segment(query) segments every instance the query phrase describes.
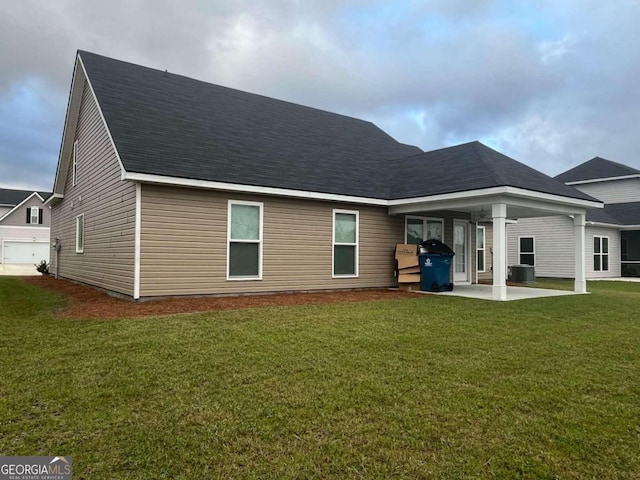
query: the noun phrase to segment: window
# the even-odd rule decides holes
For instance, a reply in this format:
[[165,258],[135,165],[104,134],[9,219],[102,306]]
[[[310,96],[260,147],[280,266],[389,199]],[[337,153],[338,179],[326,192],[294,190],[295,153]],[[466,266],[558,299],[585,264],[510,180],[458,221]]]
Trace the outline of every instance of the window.
[[534,237],[519,237],[519,263],[522,265],[535,265],[535,241]]
[[43,210],[38,207],[28,207],[26,214],[26,220],[27,224],[43,224]]
[[594,236],[594,271],[609,271],[609,238],[607,237]]
[[227,280],[262,280],[262,238],[263,216],[263,204],[255,202],[229,201],[228,212],[228,252],[227,259],[228,263]]
[[412,217],[406,216],[405,243],[410,244],[421,244],[424,240],[435,239],[443,241],[443,219],[437,219],[418,217]]
[[84,249],[85,230],[84,227],[84,214],[76,216],[76,253],[83,253]]
[[414,218],[406,217],[406,239],[405,243],[418,245],[422,243],[424,239],[424,224],[423,219],[418,218]]
[[485,226],[478,226],[476,232],[476,239],[477,261],[477,272],[485,272],[486,269],[485,264]]
[[75,186],[77,182],[77,159],[78,141],[76,140],[73,145],[72,156],[72,186]]
[[334,210],[333,227],[333,277],[354,277],[358,276],[358,226],[359,220],[357,211]]
[[640,230],[635,230],[631,231],[621,231],[621,258],[622,262],[621,267],[623,277],[640,277]]

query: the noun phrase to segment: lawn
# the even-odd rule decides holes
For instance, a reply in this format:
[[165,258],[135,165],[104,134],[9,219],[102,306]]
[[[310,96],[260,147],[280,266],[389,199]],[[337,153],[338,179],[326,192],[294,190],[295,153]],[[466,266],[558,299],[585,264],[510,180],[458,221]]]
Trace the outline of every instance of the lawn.
[[72,455],[75,478],[95,479],[202,478],[531,478],[594,479],[639,478],[640,470],[640,284],[595,282],[588,285],[593,294],[499,303],[452,297],[425,296],[359,303],[278,307],[117,320],[84,320],[60,318],[66,299],[15,278],[0,278],[0,455]]

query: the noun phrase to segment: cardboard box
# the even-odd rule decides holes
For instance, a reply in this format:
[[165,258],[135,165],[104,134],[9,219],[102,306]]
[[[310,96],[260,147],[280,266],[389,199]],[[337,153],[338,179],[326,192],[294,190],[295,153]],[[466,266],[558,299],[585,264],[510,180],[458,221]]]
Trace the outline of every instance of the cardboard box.
[[421,290],[420,283],[401,283],[403,284],[399,284],[399,289],[403,291],[419,291]]
[[404,269],[415,267],[419,267],[419,260],[418,256],[402,256],[397,258],[398,268],[400,271]]
[[412,256],[417,256],[417,245],[411,244],[396,244],[395,257],[397,260],[401,257]]
[[411,267],[407,268],[399,269],[399,274],[419,274],[420,272],[420,267],[418,266],[414,266],[416,267]]
[[415,274],[407,274],[399,273],[398,278],[398,282],[399,284],[404,283],[419,283],[420,281],[420,275],[419,273]]

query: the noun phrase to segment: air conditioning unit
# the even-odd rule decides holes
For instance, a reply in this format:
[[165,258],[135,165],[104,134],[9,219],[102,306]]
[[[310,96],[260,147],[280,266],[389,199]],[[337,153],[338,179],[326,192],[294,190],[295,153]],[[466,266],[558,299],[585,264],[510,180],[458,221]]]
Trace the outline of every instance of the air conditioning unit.
[[535,283],[535,271],[534,266],[528,265],[514,265],[509,267],[510,272],[509,276],[509,280],[515,283],[519,283],[526,284]]

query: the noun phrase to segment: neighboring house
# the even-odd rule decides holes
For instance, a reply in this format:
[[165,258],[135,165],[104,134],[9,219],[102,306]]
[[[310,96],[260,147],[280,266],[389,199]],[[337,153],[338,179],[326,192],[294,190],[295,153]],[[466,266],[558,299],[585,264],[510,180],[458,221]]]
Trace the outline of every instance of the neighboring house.
[[[602,158],[596,157],[557,176],[556,179],[574,187],[604,202],[604,209],[588,211],[586,219],[586,278],[611,278],[623,276],[640,277],[640,170]],[[574,277],[574,266],[572,261],[574,250],[571,242],[573,219],[568,216],[558,216],[545,218],[524,219],[508,227],[508,264],[530,264],[535,266],[536,275],[548,277]]]
[[24,190],[0,189],[0,265],[30,265],[38,263],[43,260],[49,261],[50,208],[44,205],[44,200],[50,196],[50,192],[40,192]]
[[[452,276],[455,283],[476,282],[476,241],[474,217],[492,222],[494,271],[506,270],[506,220],[513,217],[572,214],[583,220],[587,209],[602,207],[599,201],[477,142],[426,152],[412,146],[401,144],[370,122],[227,88],[85,52],[77,53],[53,195],[48,201],[52,208],[52,241],[58,240],[61,248],[51,264],[54,274],[135,298],[170,295],[234,294],[304,290],[395,286],[393,253],[396,243],[418,243],[430,237],[439,238],[456,250]],[[499,274],[493,277],[494,298],[506,299],[505,277]],[[574,243],[584,242],[584,227],[576,227]],[[576,290],[584,291],[586,282],[578,275]]]

